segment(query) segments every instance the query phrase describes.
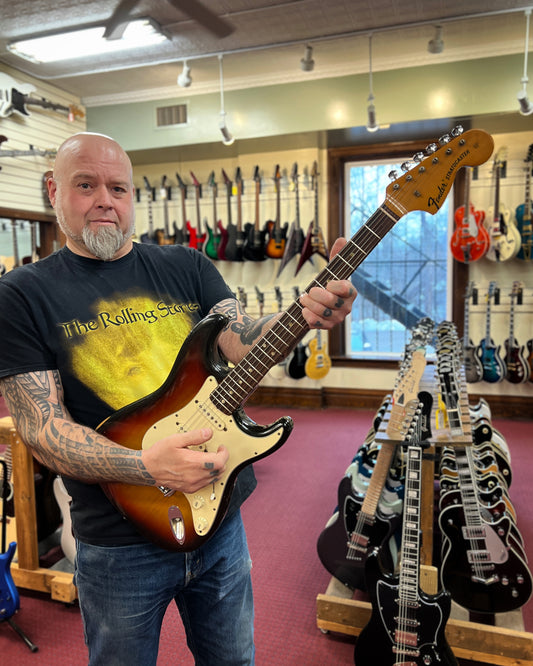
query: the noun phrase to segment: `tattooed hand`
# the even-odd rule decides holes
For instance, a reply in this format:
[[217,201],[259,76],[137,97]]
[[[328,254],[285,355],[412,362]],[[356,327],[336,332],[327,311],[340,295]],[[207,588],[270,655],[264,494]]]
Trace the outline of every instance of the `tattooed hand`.
[[[325,289],[317,286],[310,289],[308,293],[301,294],[299,301],[303,307],[302,314],[310,328],[319,328],[330,329],[342,322],[351,311],[357,294],[356,290],[349,280],[332,280],[327,285]],[[338,238],[331,249],[330,257],[333,258],[347,242],[344,238]]]

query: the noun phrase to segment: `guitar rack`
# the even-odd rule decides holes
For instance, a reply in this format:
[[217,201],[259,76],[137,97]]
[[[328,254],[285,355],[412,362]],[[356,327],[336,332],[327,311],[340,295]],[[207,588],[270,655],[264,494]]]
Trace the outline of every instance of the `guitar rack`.
[[31,452],[24,444],[15,430],[11,417],[0,418],[0,443],[11,447],[13,487],[17,542],[17,562],[11,563],[11,574],[16,587],[49,593],[52,599],[66,603],[72,603],[77,597],[77,590],[73,583],[72,573],[44,568],[39,566],[34,474],[34,462]]
[[[533,666],[533,633],[525,632],[521,610],[490,615],[486,618],[491,624],[468,620],[469,612],[452,602],[452,611],[446,626],[446,638],[456,657],[483,666]],[[436,448],[444,446],[464,446],[472,444],[471,429],[468,425],[460,437],[452,436],[448,428],[439,428],[430,439],[430,447],[424,450],[422,468],[422,497],[421,529],[423,535],[420,559],[420,586],[427,594],[437,594],[439,585],[437,568],[432,566],[433,548],[435,458]],[[317,627],[324,632],[334,632],[357,637],[371,618],[371,603],[355,598],[352,590],[332,576],[325,593],[317,595]],[[434,366],[426,366],[419,389],[429,391],[434,397],[437,392],[435,385]],[[470,424],[469,404],[466,389],[466,381],[463,376],[461,383],[460,407],[463,424]],[[388,441],[386,430],[391,409],[389,404],[387,413],[383,419],[376,434],[376,441]],[[432,423],[436,422],[432,414]]]

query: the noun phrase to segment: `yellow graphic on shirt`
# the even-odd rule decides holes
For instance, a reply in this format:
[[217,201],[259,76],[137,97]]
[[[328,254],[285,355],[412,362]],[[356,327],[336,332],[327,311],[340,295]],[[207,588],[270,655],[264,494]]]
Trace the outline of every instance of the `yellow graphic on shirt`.
[[193,313],[198,310],[198,303],[177,304],[161,300],[156,302],[153,298],[146,296],[131,296],[125,295],[98,301],[93,306],[94,317],[87,321],[74,320],[59,324],[66,339],[72,343],[71,350],[72,368],[77,377],[112,408],[116,410],[149,394],[158,388],[168,376],[178,352],[194,323]]

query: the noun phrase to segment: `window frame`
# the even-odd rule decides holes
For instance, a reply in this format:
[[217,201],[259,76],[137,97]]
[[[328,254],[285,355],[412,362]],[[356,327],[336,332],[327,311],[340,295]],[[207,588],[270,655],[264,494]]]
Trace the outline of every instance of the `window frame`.
[[[424,151],[426,146],[435,141],[434,136],[424,140],[419,140],[333,148],[327,150],[327,236],[329,248],[343,232],[345,221],[345,196],[346,192],[345,173],[345,162],[389,160],[393,162],[403,160],[419,151]],[[344,353],[346,338],[345,327],[338,326],[329,333],[329,353],[334,367],[352,367],[390,369],[397,368],[398,360],[374,359],[356,359],[348,356]],[[452,296],[451,313],[460,337],[463,333],[463,297],[468,279],[468,265],[453,260],[449,278],[453,281],[449,292]],[[453,199],[450,203],[454,211],[460,206],[464,196],[465,170],[461,169],[455,179],[453,191]]]

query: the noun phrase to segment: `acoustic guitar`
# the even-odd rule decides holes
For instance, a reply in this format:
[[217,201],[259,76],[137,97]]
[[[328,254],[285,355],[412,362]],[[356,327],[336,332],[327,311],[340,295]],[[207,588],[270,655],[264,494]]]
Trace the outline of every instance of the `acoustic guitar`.
[[[229,368],[217,352],[217,338],[227,323],[227,317],[213,313],[198,323],[186,339],[165,382],[154,392],[114,413],[98,427],[98,431],[113,441],[133,450],[147,448],[163,437],[205,426],[213,429],[213,437],[198,449],[215,451],[224,443],[230,454],[224,473],[217,480],[195,493],[189,494],[163,487],[143,486],[114,482],[101,484],[113,504],[150,540],[169,550],[189,551],[197,548],[215,532],[225,515],[238,474],[245,466],[274,452],[288,439],[293,426],[292,420],[284,416],[268,426],[257,425],[245,413],[244,404],[270,369],[284,358],[310,330],[302,314],[303,307],[297,298],[278,318],[238,364]],[[430,146],[426,157],[387,186],[385,201],[306,288],[323,287],[332,279],[347,279],[399,220],[408,212],[419,209],[433,214],[441,207],[460,167],[480,164],[488,159],[493,149],[493,138],[481,130],[470,130],[464,133],[459,127],[441,139],[441,147]]]

